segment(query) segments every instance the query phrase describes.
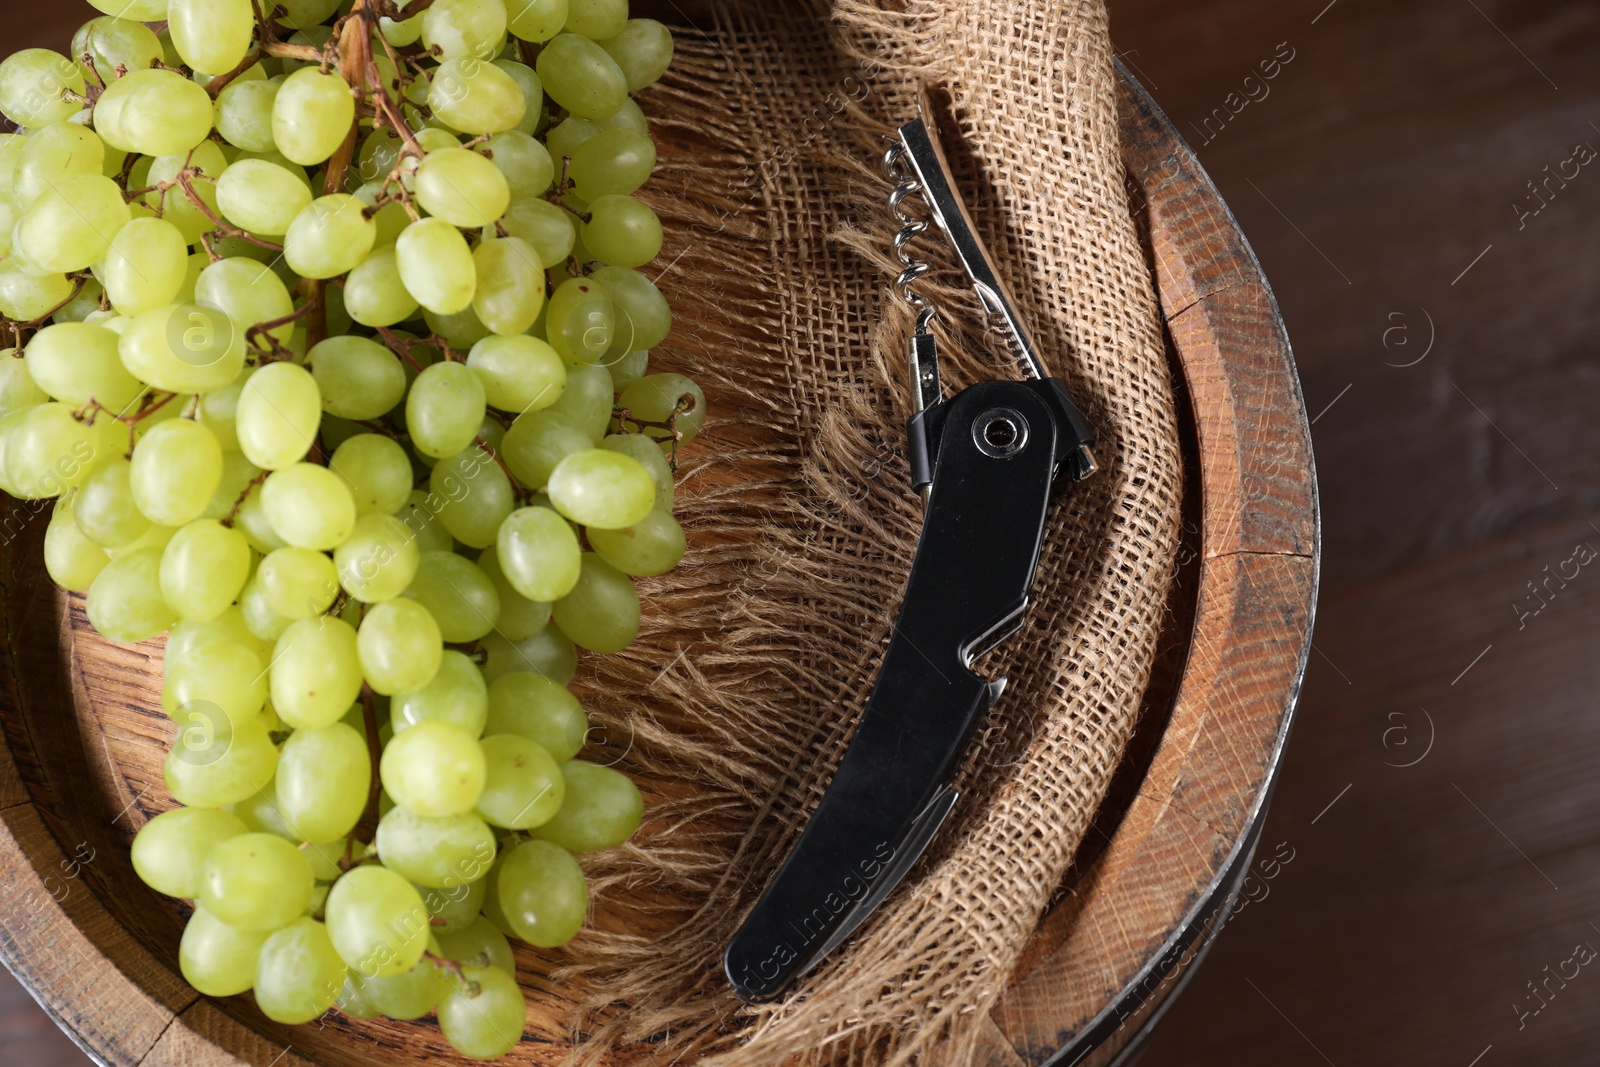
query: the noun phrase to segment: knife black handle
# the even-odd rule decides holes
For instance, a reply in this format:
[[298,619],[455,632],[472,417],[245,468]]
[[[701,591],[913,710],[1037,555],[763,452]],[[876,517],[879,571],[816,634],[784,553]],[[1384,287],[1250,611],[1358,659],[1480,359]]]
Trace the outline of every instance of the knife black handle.
[[1004,681],[986,682],[970,669],[971,661],[1019,627],[1034,578],[1054,476],[1063,459],[1082,447],[1086,424],[1056,379],[982,382],[922,413],[931,437],[932,489],[901,612],[863,717],[830,785],[794,849],[731,941],[723,965],[735,992],[746,1001],[770,1000],[853,931],[906,873],[954,802],[948,783],[981,714],[999,694]]

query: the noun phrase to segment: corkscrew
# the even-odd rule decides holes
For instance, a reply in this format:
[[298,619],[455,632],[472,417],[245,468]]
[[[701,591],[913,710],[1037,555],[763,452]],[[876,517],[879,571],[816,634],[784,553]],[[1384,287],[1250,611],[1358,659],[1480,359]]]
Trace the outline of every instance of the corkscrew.
[[[733,938],[724,955],[724,970],[737,995],[748,1001],[769,1000],[849,937],[900,882],[934,837],[958,798],[950,782],[980,717],[1000,696],[1007,680],[980,678],[971,665],[1021,627],[1038,562],[1053,486],[1080,480],[1095,472],[1094,433],[1060,378],[1051,376],[955,189],[952,171],[927,117],[933,112],[923,97],[919,117],[901,126],[883,161],[894,187],[887,202],[900,226],[892,245],[902,268],[891,289],[917,312],[909,347],[913,413],[907,421],[911,482],[925,502],[924,522],[897,623],[859,725],[826,791],[796,845]],[[910,247],[935,226],[947,237],[989,317],[998,321],[1025,380],[986,380],[945,398],[933,325],[940,312],[915,284],[933,268]]]

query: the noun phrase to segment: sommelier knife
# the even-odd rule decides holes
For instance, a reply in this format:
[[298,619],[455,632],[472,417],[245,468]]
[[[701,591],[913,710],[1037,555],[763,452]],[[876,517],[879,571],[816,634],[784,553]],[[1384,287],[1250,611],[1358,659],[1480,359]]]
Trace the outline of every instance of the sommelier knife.
[[[909,348],[914,413],[907,424],[912,485],[925,499],[925,517],[899,617],[861,720],[829,786],[793,850],[733,937],[724,954],[724,970],[737,996],[748,1002],[771,1001],[854,932],[891,892],[930,843],[958,799],[950,781],[981,714],[1000,697],[1006,679],[985,680],[972,671],[971,663],[1020,628],[1033,585],[1052,488],[1057,481],[1080,480],[1095,472],[1094,433],[1059,378],[1051,377],[958,196],[924,96],[919,117],[901,126],[884,164],[897,184],[888,202],[902,225],[893,243],[903,265],[894,290],[919,312]],[[944,231],[988,314],[1004,331],[1026,379],[980,382],[944,399],[932,322],[937,312],[912,286],[931,266],[909,254],[907,245],[932,226]],[[906,210],[911,199],[923,202],[925,215]]]

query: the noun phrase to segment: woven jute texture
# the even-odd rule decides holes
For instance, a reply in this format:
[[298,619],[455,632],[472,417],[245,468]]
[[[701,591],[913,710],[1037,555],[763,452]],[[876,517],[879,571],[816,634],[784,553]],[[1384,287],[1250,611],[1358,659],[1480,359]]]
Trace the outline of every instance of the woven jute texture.
[[[972,1058],[974,1023],[988,1013],[1089,824],[1128,737],[1148,679],[1177,541],[1180,469],[1173,400],[1149,276],[1123,190],[1105,12],[1100,0],[912,0],[892,9],[857,0],[723,6],[704,33],[680,36],[674,71],[642,101],[665,145],[648,195],[669,227],[661,285],[675,306],[675,330],[653,361],[695,375],[710,398],[709,430],[687,450],[679,500],[692,552],[678,572],[647,584],[645,631],[628,653],[587,661],[577,681],[614,758],[647,789],[648,823],[629,847],[585,859],[596,904],[590,930],[552,959],[550,995],[573,998],[577,1060],[730,1065],[964,1063]],[[940,119],[964,197],[1054,371],[1065,377],[1099,433],[1100,474],[1070,490],[1054,508],[1027,625],[977,669],[1011,683],[984,723],[956,783],[962,798],[940,838],[878,914],[779,1005],[745,1009],[729,994],[719,959],[730,934],[795,841],[850,738],[892,628],[921,522],[903,455],[909,313],[890,297],[892,223],[878,162],[893,126],[913,115],[919,81],[943,91]],[[1018,371],[935,239],[917,246],[943,267],[922,287],[940,304],[946,390]]]

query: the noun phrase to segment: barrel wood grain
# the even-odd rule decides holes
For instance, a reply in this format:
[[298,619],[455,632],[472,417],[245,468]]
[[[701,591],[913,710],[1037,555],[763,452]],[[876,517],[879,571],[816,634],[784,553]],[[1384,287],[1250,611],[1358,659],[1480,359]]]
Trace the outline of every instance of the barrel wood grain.
[[[1035,935],[1014,980],[979,1035],[986,1062],[1007,1067],[1043,1062],[1163,960],[1231,858],[1236,860],[1282,741],[1308,635],[1316,569],[1315,492],[1299,387],[1272,299],[1230,216],[1168,123],[1130,82],[1121,97],[1126,161],[1140,193],[1169,337],[1194,414],[1197,446],[1190,457],[1203,497],[1192,596],[1193,630],[1163,636],[1187,650],[1168,692],[1152,694],[1167,725],[1142,759],[1126,810],[1109,811],[1110,843],[1075,871]],[[0,546],[0,613],[8,633],[0,682],[0,883],[7,887],[0,955],[93,1057],[116,1067],[216,1064],[297,1067],[461,1060],[448,1052],[433,1023],[353,1022],[334,1013],[320,1026],[285,1028],[264,1020],[245,997],[218,1002],[194,995],[177,974],[175,950],[184,912],[135,883],[126,848],[137,825],[169,806],[159,768],[173,728],[159,709],[159,642],[117,647],[89,632],[80,599],[57,595],[44,578],[39,549],[48,512],[15,503],[21,514]],[[545,983],[531,992],[529,1034],[513,1062],[544,1063],[560,1059],[561,996]],[[52,895],[58,872],[74,872],[69,893]],[[1155,977],[1153,1004],[1178,983]]]

